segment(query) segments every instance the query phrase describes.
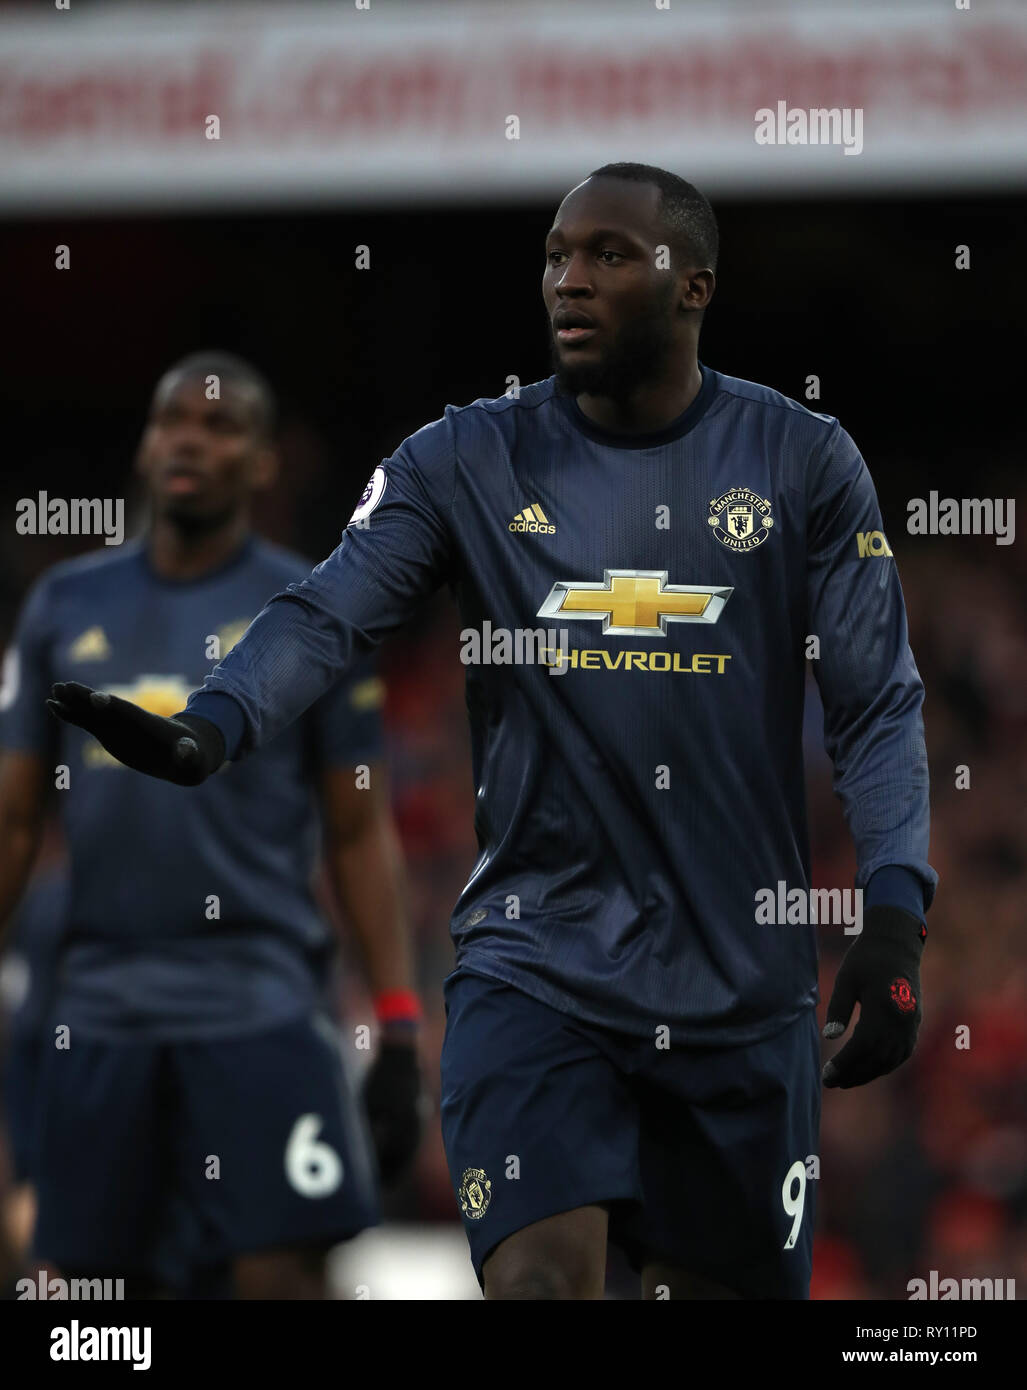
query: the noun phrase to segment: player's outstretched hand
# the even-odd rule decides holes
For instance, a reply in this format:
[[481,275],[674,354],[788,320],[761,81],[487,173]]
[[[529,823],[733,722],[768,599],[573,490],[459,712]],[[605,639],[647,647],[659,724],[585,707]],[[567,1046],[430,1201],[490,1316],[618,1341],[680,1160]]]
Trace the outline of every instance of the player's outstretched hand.
[[209,721],[196,716],[182,715],[166,718],[144,710],[129,701],[75,682],[53,684],[47,706],[56,717],[90,732],[118,761],[132,769],[185,786],[197,785],[219,766],[224,757],[224,743],[219,730]]
[[877,905],[866,912],[862,932],[843,958],[829,1003],[823,1037],[830,1039],[838,1038],[847,1030],[855,1003],[860,1003],[860,1016],[850,1039],[822,1070],[824,1086],[848,1088],[864,1084],[897,1068],[913,1053],[922,1016],[919,968],[926,930],[917,918],[902,909]]
[[363,1094],[383,1185],[392,1186],[405,1174],[415,1157],[421,1137],[421,1079],[416,1044],[386,1041],[381,1042],[377,1056],[368,1072]]

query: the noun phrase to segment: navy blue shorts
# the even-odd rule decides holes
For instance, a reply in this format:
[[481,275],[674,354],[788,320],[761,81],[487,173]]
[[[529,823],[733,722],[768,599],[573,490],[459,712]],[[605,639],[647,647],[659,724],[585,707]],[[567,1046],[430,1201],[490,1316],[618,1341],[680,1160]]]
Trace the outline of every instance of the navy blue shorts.
[[47,1048],[41,1064],[32,1175],[39,1195],[35,1253],[61,1267],[96,1272],[144,1273],[175,1286],[189,1282],[192,1264],[215,1265],[236,1255],[275,1248],[326,1247],[380,1221],[377,1180],[365,1122],[344,1076],[338,1035],[325,1018],[301,1018],[263,1033],[203,1042],[117,1043],[74,1035],[69,1049]]
[[623,1248],[636,1269],[652,1262],[668,1263],[750,1298],[808,1299],[817,1183],[807,1172],[815,1172],[821,1096],[819,1032],[813,1008],[766,1040],[741,1047],[658,1049],[656,1041],[624,1035],[577,1021],[500,981],[457,968],[444,982],[447,1024],[442,1056],[441,1120],[448,1163],[480,1285],[484,1260],[501,1241],[527,1225],[564,1211],[596,1203],[608,1206],[610,1240]]

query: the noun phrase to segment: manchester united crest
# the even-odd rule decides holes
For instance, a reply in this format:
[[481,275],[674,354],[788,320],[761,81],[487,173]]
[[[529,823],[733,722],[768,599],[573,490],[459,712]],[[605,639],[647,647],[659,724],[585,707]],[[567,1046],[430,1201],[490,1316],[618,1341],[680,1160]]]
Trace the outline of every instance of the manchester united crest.
[[463,1174],[458,1193],[462,1214],[469,1219],[476,1220],[483,1217],[491,1201],[491,1181],[487,1179],[484,1170],[469,1168]]
[[733,551],[744,552],[754,549],[763,542],[774,523],[770,513],[770,502],[747,487],[736,487],[711,501],[708,521],[719,541]]
[[900,977],[893,981],[890,987],[891,998],[900,1012],[911,1013],[916,1009],[916,998],[907,979]]

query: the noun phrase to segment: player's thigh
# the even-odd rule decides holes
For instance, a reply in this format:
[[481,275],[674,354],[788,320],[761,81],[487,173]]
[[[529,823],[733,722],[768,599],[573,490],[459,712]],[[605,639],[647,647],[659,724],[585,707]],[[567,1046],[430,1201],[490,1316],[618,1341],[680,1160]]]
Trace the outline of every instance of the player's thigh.
[[167,1140],[167,1099],[162,1049],[154,1044],[101,1042],[75,1033],[68,1048],[46,1049],[40,1064],[32,1163],[38,1206],[34,1245],[35,1253],[61,1267],[79,1268],[96,1273],[144,1271],[160,1221],[170,1180]]
[[820,1054],[815,1012],[810,1009],[773,1037],[741,1048],[689,1050],[660,1055],[648,1069],[642,1116],[640,1161],[645,1197],[624,1242],[638,1267],[654,1264],[674,1267],[694,1279],[752,1298],[807,1298],[811,1270],[816,1188],[815,1164],[820,1112]]
[[483,1267],[485,1297],[490,1300],[545,1300],[601,1299],[604,1295],[607,1254],[608,1212],[604,1205],[590,1205],[551,1216],[521,1229],[502,1241],[485,1259]]
[[366,1126],[343,1066],[338,1032],[325,1017],[301,1017],[264,1032],[206,1042],[176,1044],[172,1052],[181,1090],[184,1118],[179,1150],[182,1180],[209,1236],[207,1255],[211,1260],[267,1250],[326,1248],[380,1220],[377,1185]]
[[640,1196],[637,1111],[622,1075],[605,1054],[598,1034],[504,982],[458,970],[445,983],[447,1023],[442,1055],[441,1121],[448,1164],[478,1280],[484,1289],[483,1265],[491,1253],[517,1234],[567,1215],[510,1246],[499,1270],[517,1255],[519,1275],[526,1264],[554,1269],[554,1251],[574,1284],[591,1287],[597,1272],[605,1271],[605,1214],[576,1218],[568,1214]]
[[327,1297],[327,1251],[320,1248],[311,1249],[262,1251],[237,1256],[233,1262],[233,1276],[236,1295],[243,1300],[320,1300]]

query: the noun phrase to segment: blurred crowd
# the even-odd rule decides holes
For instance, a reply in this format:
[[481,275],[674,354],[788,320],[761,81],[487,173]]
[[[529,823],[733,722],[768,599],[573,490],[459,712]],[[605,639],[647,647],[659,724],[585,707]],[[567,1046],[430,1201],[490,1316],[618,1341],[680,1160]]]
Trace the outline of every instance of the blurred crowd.
[[[922,962],[924,1018],[916,1054],[901,1070],[862,1089],[825,1092],[821,1147],[822,1172],[813,1297],[905,1298],[910,1278],[1015,1278],[1019,1298],[1027,1291],[1027,942],[1023,929],[1027,865],[1027,577],[1014,545],[998,550],[985,538],[954,538],[895,548],[909,612],[911,640],[926,691],[924,713],[932,783],[931,861],[941,877]],[[830,803],[830,768],[822,757],[810,766],[815,881],[836,883],[850,851],[840,816]],[[821,994],[827,1001],[841,949],[822,950]]]

